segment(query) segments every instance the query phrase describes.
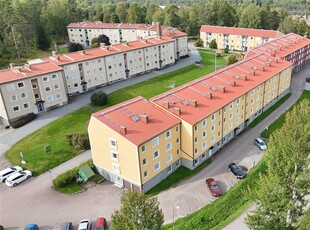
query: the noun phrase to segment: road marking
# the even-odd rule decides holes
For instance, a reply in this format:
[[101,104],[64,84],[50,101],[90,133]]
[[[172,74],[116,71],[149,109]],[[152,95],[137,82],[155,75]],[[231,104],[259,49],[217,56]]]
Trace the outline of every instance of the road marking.
[[203,204],[199,197],[197,192],[195,192],[195,194],[200,204],[199,210],[203,205]]

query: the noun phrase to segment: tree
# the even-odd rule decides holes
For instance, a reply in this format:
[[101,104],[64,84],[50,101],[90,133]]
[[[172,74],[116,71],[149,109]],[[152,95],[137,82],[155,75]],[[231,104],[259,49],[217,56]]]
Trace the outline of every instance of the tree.
[[172,27],[176,27],[178,28],[180,24],[180,18],[178,14],[179,9],[178,6],[177,6],[173,4],[167,4],[164,11],[165,11],[165,16],[164,25]]
[[119,23],[120,22],[118,17],[116,13],[113,13],[111,14],[110,23]]
[[104,92],[101,90],[99,90],[92,94],[90,99],[92,104],[99,106],[101,106],[107,104],[108,100],[108,95]]
[[145,13],[138,3],[134,2],[132,4],[131,2],[129,9],[128,8],[127,22],[130,23],[144,23],[145,17]]
[[91,42],[91,47],[93,48],[97,48],[98,46],[98,38],[96,37],[92,39]]
[[154,22],[161,22],[161,24],[163,24],[165,20],[165,11],[163,9],[159,8],[158,8],[154,14],[153,17],[152,16]]
[[217,44],[215,39],[211,40],[211,41],[209,45],[209,48],[213,49],[217,49]]
[[295,106],[292,111],[288,112],[285,116],[285,122],[282,127],[272,134],[268,147],[268,153],[264,156],[267,168],[265,175],[261,175],[258,182],[260,189],[256,191],[249,191],[258,207],[247,217],[246,222],[251,229],[293,229],[297,222],[304,212],[307,201],[305,197],[310,194],[310,159],[309,155],[310,149],[310,125],[309,121],[310,113],[310,106],[309,100],[304,99],[301,103]]
[[262,29],[261,22],[261,18],[260,7],[254,4],[251,4],[249,5],[243,9],[240,19],[239,23],[239,27],[250,28]]
[[228,58],[228,65],[230,65],[234,63],[238,62],[238,59],[236,55],[230,55]]
[[151,24],[153,21],[153,16],[159,7],[157,4],[152,3],[148,2],[146,5],[147,11],[146,10],[146,15],[145,22]]
[[84,48],[82,44],[73,42],[69,42],[68,47],[68,52],[74,52],[82,50],[84,50]]
[[50,47],[50,40],[48,36],[46,36],[46,34],[42,26],[38,26],[40,27],[37,30],[37,47],[42,50],[48,50]]
[[297,27],[298,29],[299,19],[293,19],[292,16],[287,16],[280,24],[278,30],[285,34],[289,33],[293,32],[291,33],[296,33],[298,32]]
[[112,226],[112,230],[131,229],[139,229],[144,230],[148,229],[159,230],[164,222],[164,216],[162,211],[159,207],[159,203],[156,197],[148,198],[141,192],[137,192],[126,190],[121,194],[121,206],[120,210],[115,211],[112,215],[112,220],[113,224]]
[[100,43],[103,43],[107,46],[111,45],[109,37],[103,34],[101,35],[99,35],[97,39],[98,48],[100,45]]
[[198,38],[194,45],[196,47],[203,47],[203,40],[199,38],[199,40]]
[[297,33],[302,36],[304,36],[307,32],[309,29],[309,27],[306,21],[304,20],[299,20],[298,28],[297,29]]
[[127,15],[128,5],[126,2],[117,2],[115,12],[116,13],[118,17],[120,22],[126,22]]

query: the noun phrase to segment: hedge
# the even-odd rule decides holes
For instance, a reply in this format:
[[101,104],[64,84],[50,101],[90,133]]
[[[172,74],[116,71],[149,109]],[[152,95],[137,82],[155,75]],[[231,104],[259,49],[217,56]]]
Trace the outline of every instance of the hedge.
[[27,114],[26,116],[22,117],[15,121],[11,122],[10,121],[10,126],[13,128],[18,128],[28,123],[33,120],[37,117],[37,115],[33,113],[29,113],[31,114]]

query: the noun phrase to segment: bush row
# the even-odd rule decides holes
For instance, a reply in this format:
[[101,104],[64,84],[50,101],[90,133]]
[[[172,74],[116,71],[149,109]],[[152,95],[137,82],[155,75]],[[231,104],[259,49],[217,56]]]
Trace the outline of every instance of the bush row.
[[26,116],[22,117],[19,119],[10,123],[10,126],[13,128],[18,128],[28,123],[33,120],[37,117],[37,115],[33,113],[29,113],[31,114],[27,114]]

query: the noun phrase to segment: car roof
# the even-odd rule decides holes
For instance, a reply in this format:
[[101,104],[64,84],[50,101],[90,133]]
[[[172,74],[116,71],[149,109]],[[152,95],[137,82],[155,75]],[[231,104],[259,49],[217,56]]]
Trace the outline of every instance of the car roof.
[[4,170],[0,171],[0,175],[7,173],[11,171],[15,171],[10,168],[5,168],[7,169],[2,169]]
[[262,142],[264,141],[262,139],[258,137],[259,138],[255,138],[257,141]]
[[66,223],[62,223],[60,227],[60,230],[65,230],[69,229],[69,226],[73,223],[69,222],[64,222]]
[[7,180],[12,180],[21,175],[21,172],[16,172],[14,173],[7,178]]

